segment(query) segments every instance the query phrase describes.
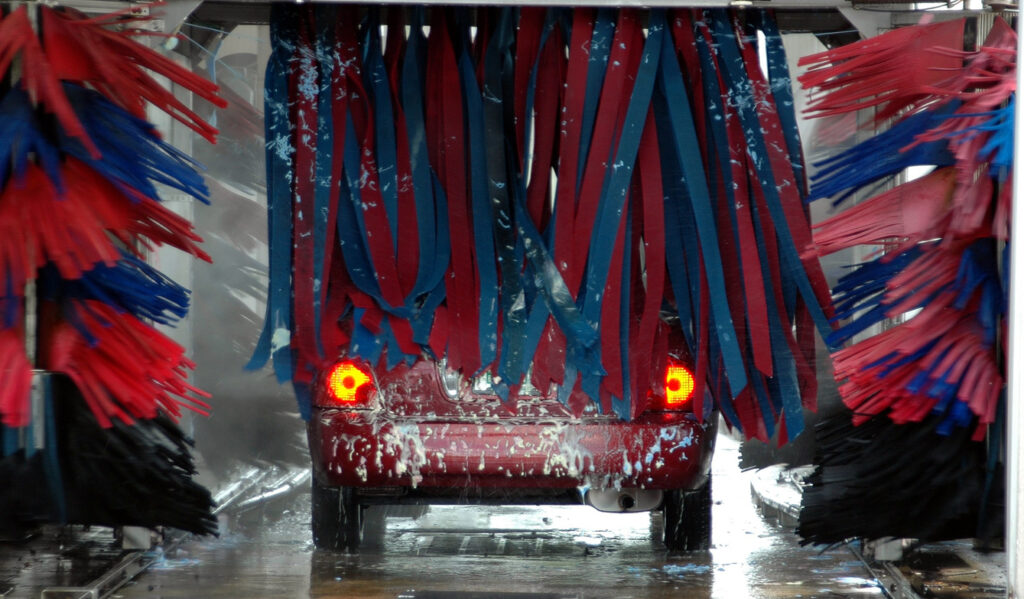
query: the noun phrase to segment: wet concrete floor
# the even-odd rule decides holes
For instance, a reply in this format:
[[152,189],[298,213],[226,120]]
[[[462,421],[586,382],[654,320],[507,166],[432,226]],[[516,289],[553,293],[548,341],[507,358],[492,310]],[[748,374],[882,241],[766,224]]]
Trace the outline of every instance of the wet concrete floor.
[[606,515],[586,506],[534,507],[471,507],[435,506],[418,519],[390,517],[380,546],[352,555],[314,550],[309,531],[309,494],[300,494],[279,513],[265,515],[256,525],[230,521],[220,539],[200,539],[187,542],[117,595],[126,598],[228,597],[233,598],[276,597],[422,599],[519,599],[708,597],[727,599],[756,598],[879,597],[884,596],[857,559],[843,548],[824,552],[801,546],[792,532],[760,516],[750,499],[749,476],[737,470],[737,442],[722,436],[714,461],[713,550],[700,553],[668,553],[655,541],[660,522],[647,513]]

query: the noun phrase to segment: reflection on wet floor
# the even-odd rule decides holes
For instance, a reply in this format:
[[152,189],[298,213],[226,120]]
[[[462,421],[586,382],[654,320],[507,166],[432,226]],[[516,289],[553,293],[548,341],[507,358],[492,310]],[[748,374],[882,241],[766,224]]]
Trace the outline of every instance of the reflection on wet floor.
[[568,595],[557,593],[477,593],[470,591],[412,591],[398,595],[398,599],[576,599],[580,594],[574,593]]
[[[467,593],[509,592],[532,593],[539,597],[658,597],[665,591],[690,591],[686,596],[710,596],[712,569],[709,554],[669,556],[652,538],[659,534],[648,513],[626,514],[605,514],[584,506],[473,508],[443,506],[434,508],[420,519],[391,519],[381,548],[354,556],[315,552],[312,597],[463,597]],[[382,589],[383,585],[395,590],[396,595]]]
[[715,456],[714,475],[713,550],[701,553],[668,553],[657,541],[660,521],[646,513],[606,514],[585,506],[533,507],[434,507],[419,518],[390,517],[377,542],[357,556],[314,550],[310,541],[308,495],[300,495],[281,512],[267,513],[258,523],[229,523],[230,530],[219,539],[194,541],[168,557],[165,564],[119,594],[123,597],[292,597],[394,599],[552,598],[611,599],[679,597],[698,598],[881,597],[882,593],[855,558],[841,549],[824,553],[798,545],[795,535],[760,517],[750,500],[749,477],[737,471],[737,443],[723,436]]

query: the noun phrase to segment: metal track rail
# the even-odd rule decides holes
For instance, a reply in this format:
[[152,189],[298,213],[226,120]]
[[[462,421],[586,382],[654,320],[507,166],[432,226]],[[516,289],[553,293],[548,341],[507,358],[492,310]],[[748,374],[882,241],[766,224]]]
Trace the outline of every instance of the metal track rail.
[[853,543],[847,543],[846,546],[854,556],[858,559],[881,590],[887,599],[923,599],[915,591],[910,583],[899,569],[891,562],[879,562],[879,568],[873,567],[866,559],[858,547]]

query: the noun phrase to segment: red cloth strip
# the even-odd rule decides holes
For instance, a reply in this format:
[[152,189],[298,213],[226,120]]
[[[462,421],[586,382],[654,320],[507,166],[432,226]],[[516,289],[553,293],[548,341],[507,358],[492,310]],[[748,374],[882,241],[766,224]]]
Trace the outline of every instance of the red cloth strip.
[[329,262],[330,268],[326,267],[327,261],[325,261],[325,272],[329,273],[327,280],[323,286],[326,296],[321,322],[320,334],[321,342],[328,360],[343,353],[347,348],[350,338],[349,334],[340,325],[342,316],[346,310],[352,285],[348,278],[340,248],[337,244],[331,244],[326,246],[332,257]]
[[[665,289],[666,277],[665,251],[666,239],[660,154],[653,115],[649,112],[642,136],[637,160],[641,193],[643,234],[643,252],[645,260],[646,288],[643,293],[644,302],[641,309],[635,344],[629,347],[634,360],[630,380],[633,384],[632,407],[635,412],[644,408],[645,391],[644,386],[658,379],[657,370],[652,377],[652,351]],[[702,419],[703,401],[695,401],[694,406],[698,420]],[[695,388],[695,397],[703,398],[703,381],[697,381]],[[637,269],[632,276],[639,281],[641,272]]]
[[555,254],[556,264],[574,297],[578,290],[578,282],[574,285],[569,282],[568,277],[571,270],[577,270],[574,263],[575,218],[577,198],[576,185],[580,146],[583,110],[586,92],[586,78],[588,67],[588,48],[594,25],[593,9],[577,8],[573,14],[573,27],[570,42],[565,95],[559,145],[560,149],[555,215],[556,223]]
[[[421,260],[428,260],[433,257],[419,256],[419,238],[418,219],[412,173],[408,132],[405,115],[398,97],[398,88],[392,87],[392,102],[395,112],[397,163],[398,175],[398,207],[397,272],[401,285],[401,294],[407,298],[415,286]],[[420,192],[429,194],[429,189]]]
[[[338,205],[341,197],[340,186],[343,175],[343,159],[331,159],[331,186],[325,238],[323,274],[325,278],[320,287],[322,314],[319,333],[326,360],[330,360],[348,345],[349,335],[339,327],[339,320],[345,309],[352,284],[348,277],[340,247],[336,242],[337,232]],[[348,85],[349,69],[354,68],[356,64],[353,46],[346,44],[346,23],[354,22],[355,12],[352,6],[340,6],[338,10],[338,20],[335,24],[335,50],[338,54],[338,61],[332,73],[331,88],[331,119],[333,131],[331,157],[343,157],[347,129]]]
[[477,333],[479,326],[478,288],[479,284],[476,273],[469,200],[464,137],[464,123],[461,86],[454,52],[443,11],[436,11],[432,20],[428,49],[428,70],[438,76],[427,78],[427,101],[428,153],[447,196],[452,247],[452,258],[446,278],[448,313],[448,328],[458,332],[448,339],[448,358],[450,366],[466,373],[475,373],[481,367]]
[[[772,354],[768,320],[768,307],[765,295],[765,284],[762,271],[762,261],[765,257],[759,255],[751,211],[748,173],[755,172],[750,164],[739,116],[724,93],[722,99],[725,115],[734,197],[740,257],[742,261],[743,290],[745,298],[746,328],[749,333],[750,347],[755,368],[765,376],[773,376]],[[760,212],[762,221],[769,218],[768,212]],[[775,240],[773,236],[765,242],[774,244]],[[773,281],[773,285],[780,286],[782,281]],[[725,84],[719,75],[720,85]]]
[[[573,10],[573,21],[565,79],[558,140],[558,177],[556,185],[554,258],[562,277],[566,278],[574,262],[573,244],[575,239],[574,224],[577,195],[576,191],[583,112],[586,93],[586,79],[589,56],[587,51],[594,28],[594,10],[589,8],[579,7]],[[547,332],[542,337],[536,356],[535,363],[554,364],[565,364],[566,340],[561,330],[549,319]],[[548,369],[548,380],[560,384],[572,385],[574,381],[564,381],[564,371],[560,368],[553,372]],[[568,290],[576,298],[577,288],[570,285]]]
[[551,170],[558,167],[558,149],[556,133],[559,129],[558,123],[565,72],[564,42],[560,28],[555,28],[543,49],[539,61],[534,100],[535,119],[534,123],[535,141],[533,148],[533,157],[527,191],[527,205],[529,214],[540,232],[545,229],[550,218],[551,204],[549,200],[549,190],[551,186]]
[[[524,6],[519,9],[519,20],[515,46],[514,81],[514,92],[513,105],[516,136],[515,143],[518,154],[517,159],[520,172],[525,172],[524,156],[525,150],[527,111],[526,103],[529,84],[535,61],[541,50],[539,47],[547,8]],[[537,131],[542,131],[538,126]]]
[[387,36],[384,54],[384,61],[388,72],[390,87],[393,92],[393,97],[397,98],[401,73],[401,66],[406,43],[406,29],[405,8],[393,6],[387,9]]
[[611,402],[605,405],[606,393],[619,398],[624,398],[623,389],[621,325],[622,279],[623,260],[629,258],[624,256],[625,236],[627,221],[623,213],[616,236],[601,308],[601,325],[600,329],[601,345],[601,361],[607,375],[601,381],[603,413],[611,413]]
[[297,52],[289,74],[289,97],[295,99],[290,104],[290,120],[295,123],[293,145],[295,149],[292,197],[293,235],[293,328],[291,340],[292,347],[298,352],[298,364],[307,365],[318,361],[313,304],[314,292],[314,255],[315,251],[314,222],[318,216],[315,212],[314,201],[316,178],[318,111],[318,97],[308,90],[319,88],[318,67],[315,55],[312,13],[304,12],[299,20]]

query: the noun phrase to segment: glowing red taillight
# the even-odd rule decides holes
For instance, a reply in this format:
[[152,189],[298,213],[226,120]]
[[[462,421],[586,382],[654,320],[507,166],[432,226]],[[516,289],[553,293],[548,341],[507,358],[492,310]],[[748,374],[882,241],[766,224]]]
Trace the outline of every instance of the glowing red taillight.
[[673,408],[680,408],[686,405],[693,395],[695,386],[695,380],[689,369],[679,364],[669,364],[666,369],[665,376],[665,401],[666,407]]
[[369,373],[352,361],[342,361],[334,366],[328,373],[325,380],[327,404],[346,406],[360,406],[368,403],[372,397],[375,387],[373,380]]

